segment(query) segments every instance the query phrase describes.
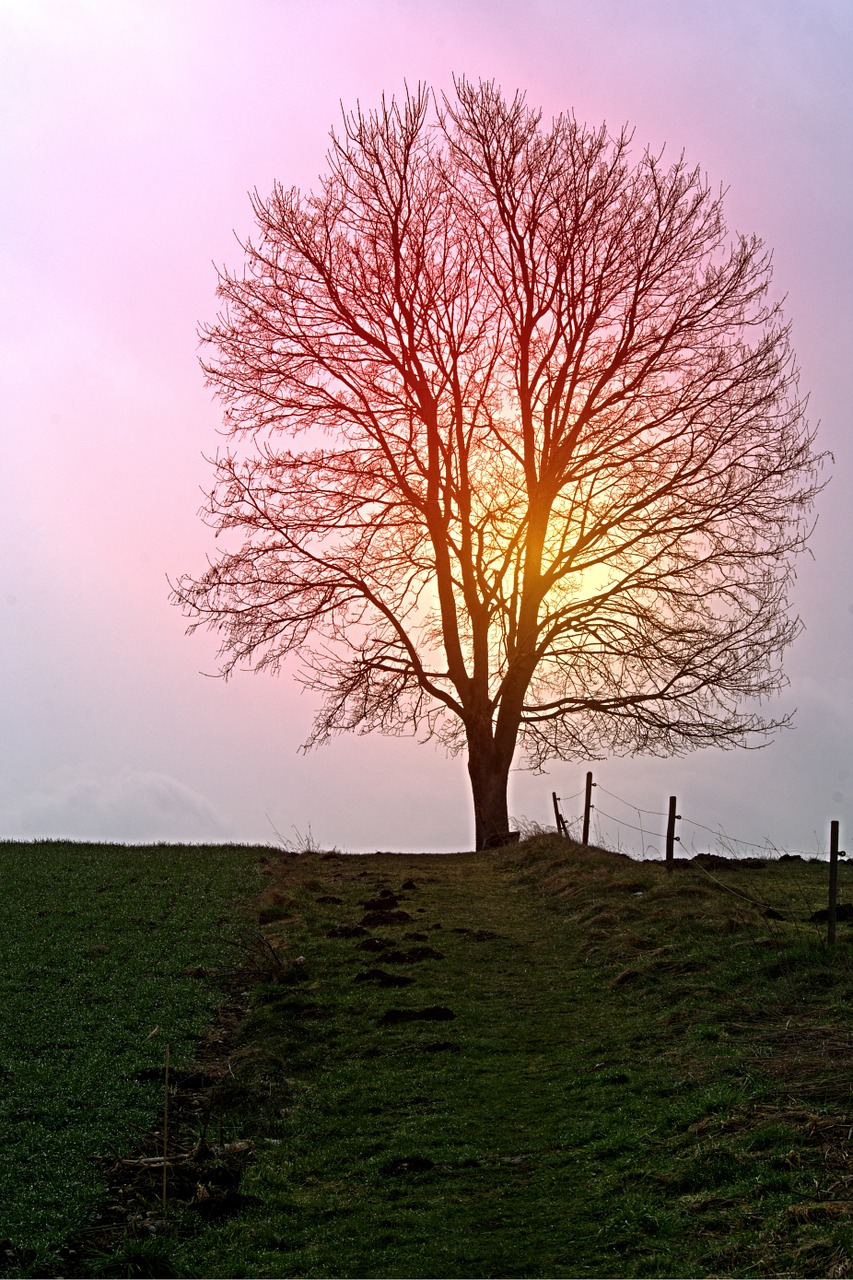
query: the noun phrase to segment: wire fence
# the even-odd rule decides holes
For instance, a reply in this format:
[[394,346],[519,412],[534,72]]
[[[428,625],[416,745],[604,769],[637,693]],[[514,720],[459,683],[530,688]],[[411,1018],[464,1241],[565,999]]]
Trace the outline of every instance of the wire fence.
[[[641,860],[660,860],[665,856],[667,812],[645,808],[607,789],[600,783],[591,783],[596,791],[609,799],[607,809],[597,803],[591,804],[591,835],[597,845],[624,853]],[[779,845],[767,838],[761,844],[732,835],[719,824],[713,828],[689,815],[678,814],[679,834],[674,837],[684,857],[707,853],[738,860],[758,856],[768,859],[799,857],[807,860],[826,861],[829,855],[824,849],[800,850]],[[583,821],[583,816],[564,812],[565,823],[573,838],[578,839]],[[585,795],[586,787],[570,795],[557,797],[561,805],[569,806]]]
[[[799,929],[816,930],[823,943],[823,923],[826,927],[825,944],[835,944],[837,919],[853,920],[853,903],[838,904],[839,860],[846,855],[839,848],[839,821],[830,821],[829,849],[795,850],[781,847],[768,838],[761,843],[730,835],[720,824],[715,828],[688,815],[679,815],[677,798],[670,795],[668,811],[646,809],[594,782],[592,772],[587,772],[584,791],[562,798],[552,793],[558,831],[584,845],[590,844],[642,860],[665,861],[667,873],[673,872],[676,861],[689,864],[724,892],[757,908],[768,925],[784,922]],[[712,872],[722,869],[725,863],[757,868],[788,858],[794,864],[782,878],[785,901],[777,903],[762,901],[737,886],[723,883]],[[805,862],[829,864],[828,905],[815,910],[814,897],[815,885],[814,874],[806,869]],[[583,815],[566,819],[560,807],[578,800],[583,793]],[[595,788],[606,798],[607,808],[592,803]],[[675,858],[676,843],[688,857]],[[623,833],[627,834],[632,847],[624,848]],[[661,820],[666,819],[665,835],[660,830]],[[677,823],[682,824],[680,834],[674,834]]]

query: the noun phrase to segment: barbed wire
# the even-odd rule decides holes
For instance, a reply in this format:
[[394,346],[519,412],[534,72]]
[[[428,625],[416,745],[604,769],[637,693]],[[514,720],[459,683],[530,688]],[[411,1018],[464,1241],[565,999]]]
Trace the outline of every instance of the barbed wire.
[[607,795],[639,813],[645,814],[652,816],[667,817],[668,815],[661,811],[653,811],[641,808],[619,796],[609,791],[600,784],[594,784],[597,788]]
[[786,848],[781,848],[767,837],[761,844],[730,835],[720,826],[714,830],[686,815],[680,819],[689,825],[700,829],[715,837],[724,847],[736,845],[768,854],[808,857],[819,856],[817,851],[790,850]]
[[778,847],[767,839],[761,844],[744,840],[736,837],[730,836],[720,827],[713,829],[686,815],[681,820],[710,834],[722,840],[729,840],[734,843],[756,849],[766,850],[768,845],[774,850]]
[[645,837],[647,834],[650,838],[663,839],[664,837],[658,836],[653,832],[646,833],[644,828],[630,823],[622,819],[617,818],[596,806],[594,809],[595,813],[609,819],[621,827],[626,827],[638,832]]
[[733,886],[727,886],[703,866],[700,861],[696,865],[701,872],[721,889],[733,896],[737,897],[765,910],[773,910],[769,903],[758,901]]
[[[767,837],[761,844],[730,835],[720,826],[712,828],[687,815],[679,815],[679,821],[710,834],[725,849],[737,856],[733,846],[762,851],[765,855],[811,857],[821,856],[819,851],[810,851],[782,849]],[[647,837],[653,840],[664,841],[665,837],[653,832],[646,832],[642,825],[638,826],[622,818],[618,818],[597,806],[592,804],[593,811],[617,825],[639,833],[643,839],[643,854]],[[667,813],[645,809],[603,787],[601,783],[593,783],[596,789],[636,813],[641,823],[643,815],[658,817],[667,817]],[[585,788],[570,796],[557,798],[561,801],[570,802],[585,794]],[[676,840],[681,843],[680,837],[676,836]]]

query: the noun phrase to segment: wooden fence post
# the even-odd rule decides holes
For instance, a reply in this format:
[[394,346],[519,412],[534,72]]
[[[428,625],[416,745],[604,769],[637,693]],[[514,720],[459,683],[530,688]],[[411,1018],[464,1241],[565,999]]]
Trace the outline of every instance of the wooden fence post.
[[674,845],[677,839],[675,835],[675,823],[681,817],[676,813],[677,803],[677,799],[674,795],[669,798],[669,806],[666,836],[666,869],[668,874],[672,873],[674,862]]
[[589,840],[590,814],[592,806],[592,800],[593,774],[589,770],[586,775],[584,812],[582,834],[582,846],[588,846]]
[[833,820],[830,825],[829,895],[828,912],[827,943],[834,944],[836,940],[836,920],[837,898],[839,821]]
[[567,825],[560,809],[559,802],[556,792],[552,792],[552,797],[556,823],[557,833],[567,838],[568,834]]

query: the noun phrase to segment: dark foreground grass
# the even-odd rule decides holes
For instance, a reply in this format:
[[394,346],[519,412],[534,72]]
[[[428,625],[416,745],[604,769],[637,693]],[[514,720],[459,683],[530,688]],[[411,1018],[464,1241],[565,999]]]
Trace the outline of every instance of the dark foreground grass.
[[263,984],[233,1052],[229,1124],[255,1147],[240,1186],[246,1198],[239,1213],[199,1229],[191,1210],[175,1210],[172,1235],[132,1240],[102,1273],[204,1276],[524,1276],[853,1275],[853,1131],[850,940],[846,933],[831,953],[806,917],[825,900],[826,866],[784,864],[760,869],[679,867],[671,878],[662,869],[545,837],[499,853],[445,857],[302,857],[280,863],[260,914],[269,942],[283,960],[275,980]]
[[234,847],[88,845],[60,842],[0,843],[0,1132],[0,1265],[10,1274],[56,1274],[57,1251],[68,1236],[97,1226],[97,1207],[105,1192],[101,1156],[128,1154],[154,1122],[163,1097],[157,1078],[167,1039],[175,1066],[186,1064],[219,999],[217,975],[234,967],[233,944],[246,933],[247,916],[235,903],[252,893],[259,850]]
[[[244,1024],[226,1033],[204,1114],[223,1117],[221,1138],[185,1120],[175,1141],[184,1153],[214,1143],[219,1155],[253,1144],[236,1196],[205,1180],[204,1163],[173,1168],[167,1218],[156,1204],[158,1177],[149,1178],[150,1205],[120,1246],[93,1248],[71,1268],[79,1275],[389,1277],[526,1276],[853,1275],[853,1046],[848,1011],[853,992],[849,925],[831,951],[808,916],[826,900],[826,866],[789,863],[757,868],[681,866],[668,878],[661,868],[544,836],[505,851],[444,857],[302,855],[265,858],[267,890],[255,907],[268,961]],[[90,1213],[99,1175],[87,1155],[132,1142],[134,1124],[157,1130],[158,1086],[134,1078],[161,1060],[160,1037],[144,1038],[160,1022],[185,1056],[217,997],[206,980],[186,978],[189,966],[222,965],[216,918],[256,851],[112,851],[112,864],[91,848],[91,872],[67,845],[25,912],[52,911],[31,965],[29,998],[16,980],[23,1025],[38,1021],[32,994],[39,984],[75,1032],[41,1032],[40,1053],[59,1053],[60,1072],[40,1071],[40,1089],[22,1086],[27,1051],[17,1049],[16,1109],[30,1108],[58,1143],[43,1163],[89,1172],[85,1191],[42,1175],[51,1240],[27,1246],[45,1252]],[[6,1175],[12,1198],[32,1129]],[[16,1228],[35,1233],[32,1189]],[[17,1274],[38,1274],[40,1263],[20,1257]],[[57,1093],[56,1080],[78,1071],[79,1082]],[[109,869],[127,857],[138,860],[125,874]],[[139,1150],[157,1150],[152,1133]]]

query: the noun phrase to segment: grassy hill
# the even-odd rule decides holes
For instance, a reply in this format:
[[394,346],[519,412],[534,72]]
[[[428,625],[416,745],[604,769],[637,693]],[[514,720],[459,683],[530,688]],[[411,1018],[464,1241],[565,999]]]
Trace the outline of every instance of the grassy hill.
[[[544,835],[500,852],[446,856],[278,854],[274,851],[213,851],[190,867],[177,852],[150,875],[181,909],[186,947],[152,907],[144,934],[128,932],[132,915],[100,911],[98,938],[129,962],[143,938],[162,964],[207,992],[182,1013],[186,1043],[209,1022],[195,1055],[181,1048],[172,1082],[167,1206],[162,1210],[162,1077],[152,1039],[145,1064],[123,1072],[148,1129],[131,1142],[125,1125],[108,1153],[102,1124],[96,1167],[103,1191],[62,1219],[62,1230],[26,1255],[7,1227],[10,1273],[221,1276],[504,1276],[853,1275],[853,1042],[848,1011],[853,992],[851,926],[842,923],[834,949],[809,917],[826,901],[826,864],[786,862],[757,867],[693,863],[665,869]],[[254,867],[265,885],[252,919],[212,906],[249,889]],[[207,890],[208,916],[199,917],[195,879],[221,865],[224,880]],[[100,1052],[96,1020],[88,1020],[78,1053]],[[60,946],[47,967],[51,989],[62,983]],[[149,995],[139,1031],[156,1016]],[[221,1016],[209,1021],[217,989]]]

